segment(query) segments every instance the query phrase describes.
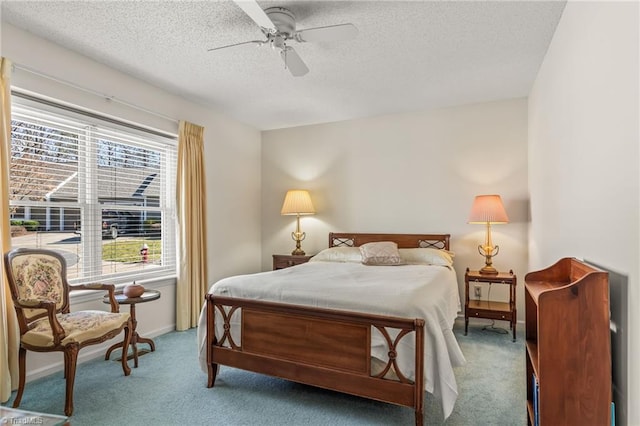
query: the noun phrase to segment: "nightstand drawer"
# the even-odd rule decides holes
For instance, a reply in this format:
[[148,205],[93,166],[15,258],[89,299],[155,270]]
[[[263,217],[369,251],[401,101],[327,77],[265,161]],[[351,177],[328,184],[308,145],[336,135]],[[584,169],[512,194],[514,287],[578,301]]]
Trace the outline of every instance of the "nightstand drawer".
[[282,269],[301,264],[308,262],[312,256],[277,255],[273,255],[273,270]]
[[489,310],[477,309],[469,308],[468,311],[467,316],[471,318],[481,318],[497,320],[510,321],[512,320],[512,315],[511,311]]
[[[513,271],[506,272],[500,272],[496,274],[483,274],[478,271],[472,271],[467,268],[465,275],[465,336],[468,331],[469,318],[481,318],[495,320],[508,321],[513,334],[512,340],[516,341],[516,325],[517,321],[516,298],[516,291],[517,279]],[[494,285],[505,285],[509,286],[509,299],[504,301],[484,300],[480,297],[481,293],[475,294],[475,299],[470,298],[470,285],[477,286],[481,284]]]

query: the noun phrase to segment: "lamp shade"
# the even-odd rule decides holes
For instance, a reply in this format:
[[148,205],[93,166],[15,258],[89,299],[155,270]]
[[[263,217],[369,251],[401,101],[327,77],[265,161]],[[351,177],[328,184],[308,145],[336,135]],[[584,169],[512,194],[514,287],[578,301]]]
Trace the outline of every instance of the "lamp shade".
[[304,215],[315,214],[316,212],[311,200],[308,190],[289,190],[286,194],[281,211],[281,215]]
[[505,210],[500,195],[479,195],[475,197],[469,217],[468,223],[475,224],[484,224],[488,223],[493,224],[504,224],[509,222],[509,220]]

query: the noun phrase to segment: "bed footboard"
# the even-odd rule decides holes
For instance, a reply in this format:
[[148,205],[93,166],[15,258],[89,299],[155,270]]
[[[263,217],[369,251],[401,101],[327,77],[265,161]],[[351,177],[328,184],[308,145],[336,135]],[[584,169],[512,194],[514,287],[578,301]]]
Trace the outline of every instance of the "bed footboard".
[[[219,365],[225,365],[376,400],[414,408],[416,424],[423,425],[424,382],[424,321],[420,319],[408,319],[253,300],[225,297],[209,294],[206,297],[206,351],[208,371],[208,387],[214,386]],[[415,373],[412,379],[407,378],[398,365],[396,357],[399,342],[411,333],[415,334]],[[372,372],[371,351],[371,330],[376,328],[385,339],[388,350],[388,358],[378,371]],[[234,336],[232,332],[232,318],[240,319],[240,337]],[[222,321],[220,330],[216,336],[216,321]]]

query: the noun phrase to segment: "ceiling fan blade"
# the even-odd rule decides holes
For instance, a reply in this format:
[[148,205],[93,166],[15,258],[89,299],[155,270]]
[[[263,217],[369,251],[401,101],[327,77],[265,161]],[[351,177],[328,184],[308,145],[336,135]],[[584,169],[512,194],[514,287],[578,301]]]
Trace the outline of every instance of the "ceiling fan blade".
[[268,32],[274,34],[278,31],[275,25],[264,11],[258,4],[255,0],[233,0],[256,24]]
[[342,41],[353,39],[357,36],[358,30],[356,26],[350,23],[342,24],[330,26],[305,29],[296,32],[294,37],[297,42],[319,42]]
[[217,47],[215,48],[207,49],[207,51],[212,51],[233,47],[248,44],[254,44],[261,45],[265,43],[264,41],[256,40],[252,41],[251,41],[236,43],[234,44]]
[[308,68],[294,49],[289,46],[287,46],[281,50],[281,56],[285,64],[285,67],[288,68],[292,75],[297,77],[305,75],[309,72]]

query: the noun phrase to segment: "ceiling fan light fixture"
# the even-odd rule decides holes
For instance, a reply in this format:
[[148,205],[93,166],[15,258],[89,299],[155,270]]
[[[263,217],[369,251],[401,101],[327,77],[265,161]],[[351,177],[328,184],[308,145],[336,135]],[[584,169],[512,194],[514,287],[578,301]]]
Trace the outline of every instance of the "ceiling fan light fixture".
[[286,47],[285,38],[280,35],[276,35],[276,36],[271,37],[271,44],[272,48],[276,48],[283,49]]
[[287,9],[280,7],[271,7],[263,10],[255,0],[233,0],[237,5],[257,24],[265,36],[267,40],[245,42],[208,49],[208,52],[251,43],[262,44],[269,43],[272,49],[280,48],[280,54],[285,64],[285,69],[289,70],[293,76],[302,76],[308,73],[309,69],[293,47],[286,44],[287,40],[293,40],[299,43],[312,42],[338,42],[355,38],[359,30],[352,23],[334,25],[330,26],[296,30],[296,24],[295,15]]

